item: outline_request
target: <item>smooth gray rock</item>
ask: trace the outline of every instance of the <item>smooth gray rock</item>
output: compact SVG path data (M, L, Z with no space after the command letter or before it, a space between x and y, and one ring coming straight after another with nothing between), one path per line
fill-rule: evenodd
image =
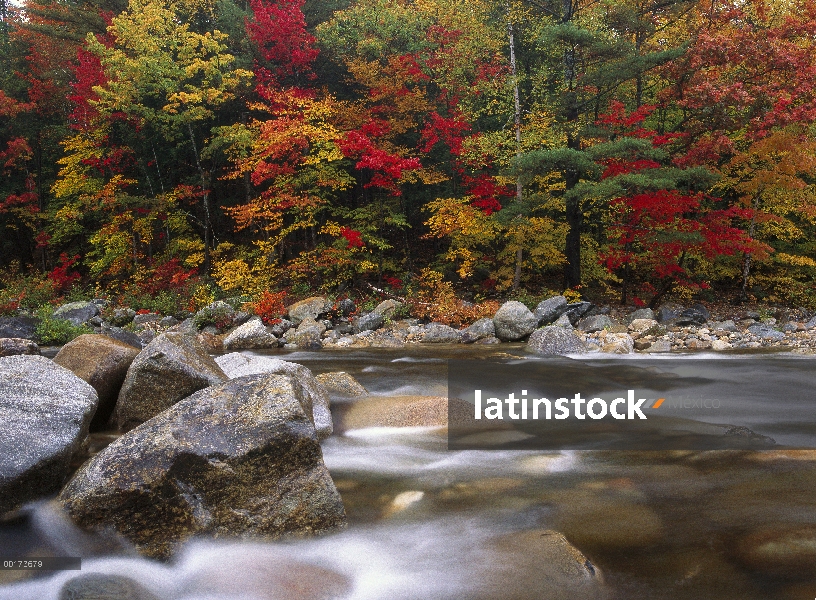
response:
M748 327L747 331L752 334L760 337L765 340L773 340L777 341L785 339L785 334L768 325L758 323Z
M80 448L88 433L89 425L98 404L97 393L90 385L68 370L41 356L12 356L0 358L0 514L13 509L26 502L58 491L69 474L71 458Z
M40 355L40 348L35 342L29 339L13 338L0 338L0 357L3 357L17 355Z
M0 317L0 338L10 338L33 339L35 335L36 329L39 323L39 319L35 317L23 316L18 317Z
M605 315L590 315L592 316L585 317L578 322L577 327L580 330L588 333L592 333L604 330L610 328L614 325L611 319Z
M431 323L426 326L421 338L421 343L460 343L463 334L458 330L446 325L439 323Z
M673 302L668 302L661 305L656 312L655 319L660 323L666 323L678 319L685 309L683 306Z
M384 322L384 318L380 313L371 312L354 319L353 324L355 329L355 333L372 330L375 330L382 326Z
M672 348L671 343L667 340L656 340L649 345L643 352L652 353L657 353L670 352Z
M81 325L88 322L92 318L100 314L99 306L92 302L79 301L66 304L59 307L54 311L53 316L55 318L66 320L77 326Z
M552 323L557 319L567 310L568 302L564 296L558 295L545 300L538 304L533 313L538 319L538 325L546 325Z
M257 349L274 348L278 346L278 340L273 334L269 332L260 319L256 317L248 321L231 332L227 336L224 340L224 351L230 351L244 349Z
M294 325L298 325L303 320L307 318L317 319L317 317L330 311L332 307L331 301L324 297L318 296L316 297L311 297L295 303L288 307L288 318Z
M219 366L230 379L249 375L264 374L284 374L290 376L299 393L309 400L312 410L312 416L318 439L322 440L333 433L333 422L330 409L330 402L326 390L307 367L292 362L265 356L260 356L237 353L231 353L215 358L216 362Z
M461 343L473 343L479 340L493 336L495 336L495 327L492 318L482 318L472 324L462 332Z
M517 341L527 336L533 332L537 326L539 318L522 303L517 301L508 301L503 304L494 315L493 320L496 337L503 341Z
M132 332L118 327L106 327L103 325L101 332L101 334L129 345L140 350L145 346L139 336Z
M160 335L143 349L130 366L118 397L114 415L115 422L121 430L126 431L153 417L198 390L224 381L228 378L195 337L178 332L167 332Z
M567 314L563 314L557 318L552 324L554 326L565 328L572 330L573 326L568 315Z
M567 304L567 309L565 312L573 326L577 324L579 320L589 313L589 312L594 306L591 302L583 301Z
M310 400L288 375L264 374L241 377L198 391L110 444L82 467L62 491L58 499L76 524L89 530L112 528L135 544L140 552L150 557L170 557L179 544L193 536L270 539L327 532L346 526L344 506L324 463L311 416Z
M720 322L715 322L711 323L709 328L714 331L719 330L730 332L738 332L739 329L734 321L730 319Z
M588 352L584 343L573 331L562 327L554 326L547 326L536 330L531 334L526 347L527 351L535 354L546 355L582 354Z

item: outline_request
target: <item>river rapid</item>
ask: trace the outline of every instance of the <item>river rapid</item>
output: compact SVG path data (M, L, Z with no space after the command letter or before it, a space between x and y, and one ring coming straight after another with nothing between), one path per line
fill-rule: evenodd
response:
M189 600L265 600L282 598L405 599L534 599L571 598L772 600L816 598L816 451L772 449L764 451L624 451L448 450L444 428L378 428L342 430L323 443L324 459L345 502L349 525L346 531L319 538L270 543L202 539L190 541L170 564L140 558L118 542L78 531L48 502L31 506L23 516L0 523L0 546L4 555L83 556L82 570L32 575L16 571L0 571L0 600L43 600L75 598L67 581L94 573L126 578L137 584L122 598ZM446 396L446 359L522 356L521 345L503 344L497 347L438 347L275 353L278 357L304 364L315 373L347 371L375 396ZM569 587L535 539L552 530L562 533L586 558L601 585L585 588ZM762 379L777 380L779 399L786 398L786 386L800 387L816 367L816 359L802 357L780 377L773 355L759 361ZM782 411L776 421L763 423L774 436L799 435L802 429ZM695 366L745 360L741 356L688 355L691 373ZM338 418L354 400L333 398L332 410ZM605 358L611 364L631 365L638 357Z

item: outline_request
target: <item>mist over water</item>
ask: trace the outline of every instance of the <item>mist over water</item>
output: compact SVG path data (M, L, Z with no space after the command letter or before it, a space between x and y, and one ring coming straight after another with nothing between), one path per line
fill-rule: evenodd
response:
M96 574L127 578L141 586L144 596L172 600L261 600L291 598L399 599L592 598L767 600L816 597L816 532L809 533L816 522L816 451L684 451L662 452L482 450L448 451L445 428L415 427L402 429L371 428L346 431L323 442L324 458L347 507L349 529L326 537L270 543L228 540L191 540L169 564L140 558L119 541L77 531L49 502L34 506L25 518L0 524L2 553L83 556L82 571L60 572L14 582L21 572L0 572L0 600L62 600L71 579ZM469 356L460 349L417 349L283 354L318 373L343 370L353 375L376 396L445 395L445 358ZM530 536L548 530L562 532L602 576L603 587L568 587ZM780 371L780 363L770 356L758 363L781 396L811 375L816 363L805 358ZM795 434L796 426L781 410L777 420L762 425L783 434ZM516 346L502 344L502 350L468 349L477 358L517 353ZM688 377L699 375L700 356L690 356ZM638 364L629 357L608 364ZM338 411L351 402L337 398ZM791 550L800 554L788 565Z

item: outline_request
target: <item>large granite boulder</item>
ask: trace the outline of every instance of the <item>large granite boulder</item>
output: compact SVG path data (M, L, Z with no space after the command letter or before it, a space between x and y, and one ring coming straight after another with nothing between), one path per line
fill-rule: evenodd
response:
M447 325L439 323L429 323L422 333L420 341L423 343L460 343L462 336L462 332Z
M33 339L39 322L38 318L26 316L18 317L0 317L0 338L10 338Z
M0 338L0 357L19 355L39 355L40 351L39 346L33 341L29 339L13 338Z
M353 325L355 333L377 329L383 325L385 320L382 314L374 312L368 313L358 317L353 320Z
M55 318L66 320L77 326L81 325L88 322L94 317L100 314L100 310L98 305L92 302L80 301L66 304L59 307L54 311L53 316Z
M260 318L253 318L229 333L224 340L223 345L225 351L230 351L244 349L259 349L274 348L278 346L278 341L276 337L267 330Z
M165 332L148 344L137 356L129 368L118 397L114 414L115 422L121 430L126 431L153 417L198 390L224 381L228 378L195 337L178 332Z
M23 503L58 491L69 474L71 458L80 448L87 435L90 423L97 406L97 394L92 387L68 370L41 356L12 356L0 358L0 514L15 508Z
M230 379L257 374L283 374L291 376L293 384L298 390L299 394L308 400L312 410L312 417L318 438L322 440L331 435L333 428L329 397L325 389L308 368L296 363L270 357L249 355L238 353L231 353L215 358L216 363Z
M568 304L565 312L564 313L569 319L572 325L574 326L593 309L594 305L590 302L586 301L579 301L577 302Z
M91 385L98 392L99 404L91 425L91 430L100 430L106 426L114 409L121 388L129 368L140 351L129 345L103 335L84 334L64 345L53 359L55 363L64 367Z
M503 304L494 315L493 320L496 337L503 341L517 341L527 336L533 332L538 325L539 319L523 303L516 301L508 301Z
M526 348L528 352L541 355L558 355L586 353L587 349L583 341L577 336L573 330L558 326L548 326L536 330L530 336Z
M490 318L483 318L476 321L464 330L461 334L461 343L473 343L477 341L495 336L495 326L493 320Z
M324 533L346 525L343 503L325 466L312 420L310 401L288 375L264 374L234 379L197 392L116 440L83 466L61 492L59 500L77 525L90 529L113 529L134 543L140 552L151 557L169 557L182 541L194 536L276 539L285 536Z
M655 320L655 314L653 310L649 308L640 308L642 309L637 309L628 315L627 320L626 318L628 324L636 320Z
M568 302L564 296L558 295L545 300L538 304L534 312L538 320L538 325L546 325L552 323L562 315L567 310Z
M288 307L288 318L294 325L298 325L303 320L307 318L317 319L318 316L326 313L331 310L332 304L327 298L318 296L319 297L311 297L295 303Z

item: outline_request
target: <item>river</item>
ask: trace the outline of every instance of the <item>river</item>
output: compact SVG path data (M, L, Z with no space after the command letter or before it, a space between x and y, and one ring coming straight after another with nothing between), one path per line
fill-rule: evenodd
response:
M23 517L0 524L0 542L4 554L83 556L81 575L98 573L130 578L142 589L126 598L189 600L265 600L281 598L406 599L530 599L571 598L771 600L816 598L816 450L632 451L448 450L444 428L371 429L343 431L323 442L324 459L343 497L349 520L348 530L320 538L274 543L193 540L169 565L144 559L104 539L77 531L47 502L35 506ZM445 395L447 358L484 358L523 354L519 345L504 344L491 347L450 347L275 353L279 357L304 364L316 373L346 370L377 396ZM20 571L0 571L0 600L43 600L75 598L62 587L79 572L65 571L18 581ZM597 575L592 585L571 587L538 540L553 530L562 533L588 560L587 569ZM815 359L799 357L781 378L776 356L769 356L750 367L761 379L778 382L779 399L814 376ZM777 436L801 435L801 427L780 411L777 420L761 424ZM693 355L685 359L693 369L748 358ZM607 365L631 366L636 358L605 359ZM333 411L341 414L351 401L334 398Z

